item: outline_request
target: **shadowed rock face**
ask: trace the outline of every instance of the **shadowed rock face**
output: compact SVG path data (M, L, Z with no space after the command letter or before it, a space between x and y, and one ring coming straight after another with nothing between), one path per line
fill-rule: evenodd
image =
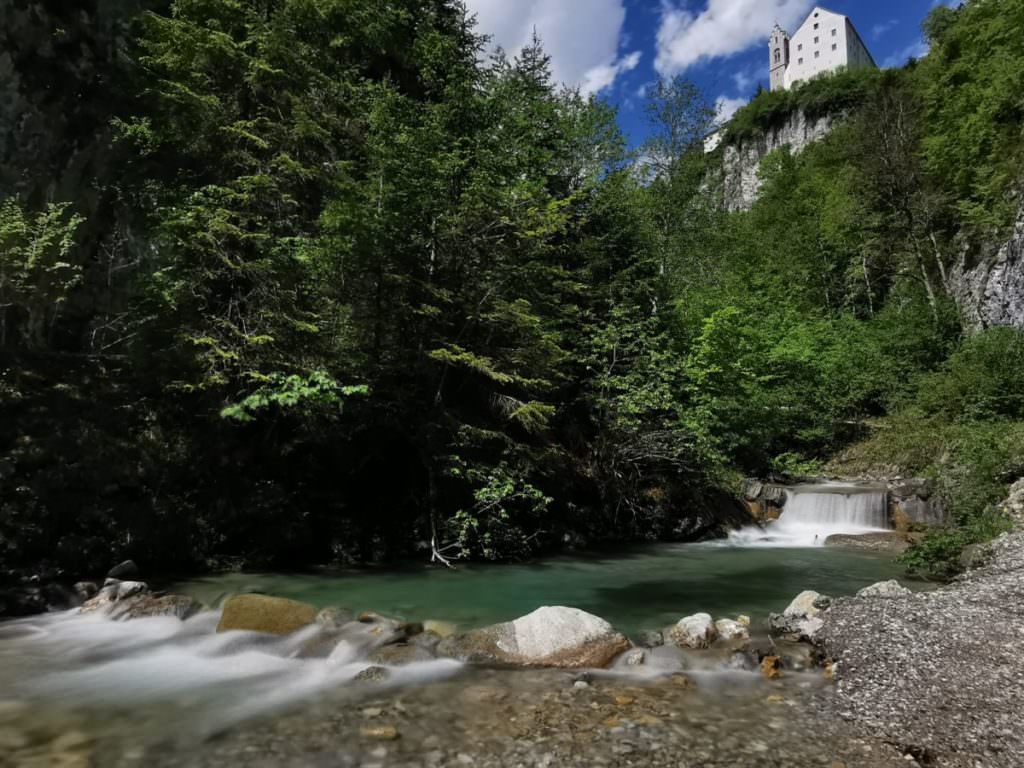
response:
M475 663L539 667L582 668L604 668L618 655L630 647L628 639L604 620L580 610L566 607L543 607L524 617L446 639L439 646L440 654Z

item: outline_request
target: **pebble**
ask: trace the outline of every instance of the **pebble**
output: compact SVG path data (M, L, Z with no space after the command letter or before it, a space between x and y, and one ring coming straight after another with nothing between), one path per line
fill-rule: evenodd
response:
M398 730L393 726L378 726L374 727L368 727L361 729L362 736L366 738L380 740L397 740L400 736Z

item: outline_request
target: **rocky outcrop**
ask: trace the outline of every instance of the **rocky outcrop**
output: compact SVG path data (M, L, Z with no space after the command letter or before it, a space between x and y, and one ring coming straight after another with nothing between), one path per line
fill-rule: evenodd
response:
M948 512L929 479L911 478L896 478L888 479L890 518L893 528L898 531L908 531L923 527L943 526L949 521Z
M254 594L244 594L231 596L225 601L217 631L245 630L280 635L289 634L315 622L318 612L314 606L286 599Z
M616 657L630 648L629 641L605 620L575 608L563 607L542 607L527 615L510 622L506 622L445 639L439 646L439 653L453 658L476 663L537 667L582 668L604 668Z
M1024 203L1022 203L1012 233L1008 239L978 249L962 248L959 261L949 273L948 288L956 302L968 327L975 331L995 326L1008 326L1024 328Z
M722 200L725 208L732 212L749 210L757 200L762 184L759 174L761 163L767 155L787 145L794 154L801 152L806 146L828 135L835 123L835 118L829 115L810 120L802 111L796 111L782 125L757 136L743 140L734 145L730 144L724 147L721 181Z

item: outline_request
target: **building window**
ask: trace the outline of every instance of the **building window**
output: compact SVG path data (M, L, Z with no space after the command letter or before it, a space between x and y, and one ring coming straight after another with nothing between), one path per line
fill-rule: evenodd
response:
M780 63L781 61L781 53L780 49L776 48L774 52L774 59L775 63Z
M820 42L820 38L816 36L814 39L814 43L817 44Z
M819 58L820 56L820 52L816 50L814 54L815 58Z
M837 44L833 43L832 46L832 50L835 51L839 48L838 47Z
M804 63L804 59L803 58L799 58L798 60L798 64L801 65Z
M835 29L833 29L831 33L833 37L836 37L837 35L837 30Z
M813 30L818 30L820 26L819 23L815 23L813 28L815 29Z
M798 47L798 51L802 51L803 47L802 43L800 44L798 44L797 49Z

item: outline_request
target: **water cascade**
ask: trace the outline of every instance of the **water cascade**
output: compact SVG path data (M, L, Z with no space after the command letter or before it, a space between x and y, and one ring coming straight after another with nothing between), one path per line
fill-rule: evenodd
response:
M796 486L786 491L786 500L780 518L764 527L750 526L733 533L730 539L731 543L744 546L805 547L822 546L829 536L837 534L861 534L888 530L888 499L886 489L878 487L827 483L824 484Z

